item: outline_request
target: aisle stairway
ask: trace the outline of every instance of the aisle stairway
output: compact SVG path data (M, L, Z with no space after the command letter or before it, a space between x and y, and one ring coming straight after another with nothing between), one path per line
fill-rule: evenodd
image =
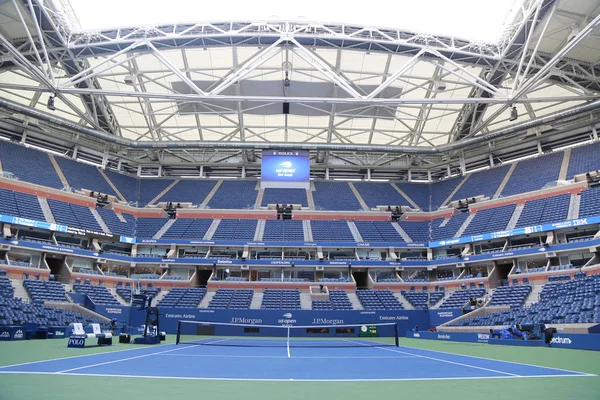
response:
M524 307L531 307L531 305L538 302L539 300L540 293L541 293L543 289L543 285L533 285L532 290L529 295L526 299L524 305Z
M263 292L261 292L255 291L253 296L252 301L249 307L251 309L260 309L262 303L263 297Z
M210 302L213 298L215 294L215 291L207 291L207 292L200 303L199 302L198 308L208 308L208 306Z
M26 290L23 285L23 281L19 279L11 279L11 282L14 289L14 297L18 298L22 298L23 302L29 303L31 299L30 298Z
M398 292L399 293L394 292L394 295L400 302L406 310L414 310L415 308L402 294Z
M312 308L312 302L311 298L310 293L306 292L301 292L300 295L301 310L311 310Z
M364 308L362 305L355 292L347 292L348 297L350 302L352 305L354 310L363 310Z

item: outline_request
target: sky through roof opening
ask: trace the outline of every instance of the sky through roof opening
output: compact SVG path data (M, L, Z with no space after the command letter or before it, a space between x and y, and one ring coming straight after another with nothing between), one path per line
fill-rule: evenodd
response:
M98 2L87 0L68 0L78 19L82 30L100 30L108 28L144 26L173 23L233 21L295 20L351 24L366 26L396 28L414 32L441 35L485 43L497 43L508 21L512 21L516 12L525 0L496 0L492 1L472 0L425 0L415 1L397 0L393 1L381 0L375 4L364 2L309 0L293 3L270 0L245 1L237 0L214 2L191 0L105 0Z

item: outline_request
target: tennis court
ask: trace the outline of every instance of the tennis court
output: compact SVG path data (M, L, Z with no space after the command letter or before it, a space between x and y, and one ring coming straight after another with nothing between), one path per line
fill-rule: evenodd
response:
M355 339L291 340L289 347L285 339L212 338L198 339L196 344L173 344L137 348L100 354L79 356L0 367L0 374L41 374L178 379L219 380L293 381L386 381L439 380L562 377L588 377L593 375L587 373L428 350Z

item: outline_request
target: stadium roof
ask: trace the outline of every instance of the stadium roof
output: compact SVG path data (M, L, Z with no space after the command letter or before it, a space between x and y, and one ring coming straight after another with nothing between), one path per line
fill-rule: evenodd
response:
M443 160L426 158L428 154L447 153L446 160L459 157L456 152L540 125L539 133L553 121L540 118L596 101L600 90L600 4L595 0L529 0L485 2L479 1L388 3L353 8L327 7L309 1L280 15L274 8L251 7L242 2L201 10L206 3L149 1L114 2L14 0L0 2L0 105L7 116L23 114L51 127L68 126L59 120L47 121L46 114L71 121L70 130L87 136L89 146L99 148L98 141L115 145L106 151L143 162L163 162L168 159L200 165L205 159L196 150L218 146L224 152L286 145L322 151L399 153L411 166L429 169ZM589 122L595 118L593 105L578 117ZM173 17L187 21L200 14L204 22L171 23ZM55 112L47 110L48 95L56 93ZM84 145L82 138L63 134L61 139ZM510 121L513 104L519 119ZM260 17L264 9L278 17ZM289 115L283 112L284 103L289 103ZM59 135L47 128L46 135ZM370 160L363 165L378 166ZM419 160L409 155L423 154Z

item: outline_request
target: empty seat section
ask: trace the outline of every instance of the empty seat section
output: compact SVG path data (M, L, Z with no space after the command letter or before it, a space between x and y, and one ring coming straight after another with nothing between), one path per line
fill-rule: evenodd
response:
M431 221L431 240L437 240L453 238L458 231L462 226L469 215L469 213L460 213L452 216L449 220L444 226L440 226L444 222L444 218L434 219L436 220Z
M581 192L581 200L579 214L579 218L583 218L587 217L600 215L600 186L595 188L589 189Z
M514 204L511 204L500 207L481 210L477 211L474 217L462 235L463 236L475 235L485 233L505 230L516 207Z
M150 239L161 229L168 220L167 218L138 218L136 222L135 235L137 238Z
M403 291L401 293L409 302L415 309L428 309L429 300L429 296L427 292Z
M263 241L304 241L303 222L299 220L267 220L265 224L265 228L263 236Z
M502 286L496 289L492 296L492 300L488 305L492 306L496 306L507 305L513 307L518 307L522 306L526 299L530 295L532 289L531 285L520 285L516 286Z
M315 220L311 220L311 227L313 240L318 241L349 242L353 242L355 241L351 231L346 221L335 221Z
M55 159L68 182L71 187L77 190L82 189L87 189L104 194L116 195L115 191L111 187L99 171L97 167L65 158L56 156Z
M569 161L569 165L567 175L567 179L573 179L575 175L584 174L588 172L600 170L600 157L597 156L600 154L600 142L572 149Z
M180 202L190 202L195 205L201 204L213 188L217 182L216 180L205 180L201 179L185 180L182 179L163 195L159 198L158 202L171 202L175 203Z
M212 240L229 241L235 240L240 241L249 241L254 239L257 222L256 220L240 219L222 219L212 237Z
M316 189L313 193L313 197L316 209L345 211L355 211L362 210L362 207L347 182L331 181L314 181L315 189Z
M453 196L451 200L462 200L480 195L492 198L510 168L510 165L504 165L502 166L483 171L471 173L466 181L457 191Z
M145 206L158 195L170 185L175 181L168 179L151 179L147 178L145 179L140 179L139 184L139 193L138 206L141 207Z
M559 152L536 158L519 161L506 185L502 191L502 196L507 196L541 189L547 184L558 179L564 152Z
M65 302L67 301L65 289L61 283L56 281L27 280L23 280L23 285L30 297L34 301L52 301Z
M157 306L162 307L196 308L199 304L206 293L206 288L172 288L159 302Z
M551 282L545 285L540 295L540 301L527 308L516 306L508 310L484 315L459 321L454 325L465 326L482 326L528 324L549 324L600 323L600 275L596 274L589 277L579 277L579 279L571 280L566 276L566 281Z
M477 289L465 289L456 291L448 298L441 304L439 308L462 308L470 298L477 298L482 297L485 293L485 288L479 288Z
M366 310L402 310L404 307L391 291L387 290L357 290L357 297Z
M178 218L163 235L160 239L180 239L184 238L195 239L202 239L211 225L213 220L209 219L181 218Z
M46 221L37 196L29 194L17 192L14 192L15 201L17 206L19 210L19 216L23 218L33 219L40 221Z
M73 287L74 292L87 295L96 305L104 305L119 306L120 304L118 301L110 292L106 287L87 284L79 284L75 283Z
M101 232L102 228L98 224L89 207L73 204L63 202L52 199L48 199L48 202L53 215L57 223L79 228L92 230L93 231Z
M248 209L253 208L258 194L258 190L255 190L256 185L256 181L252 180L225 180L221 185L209 202L207 206L217 209Z
M397 222L407 235L415 242L425 242L429 241L430 233L430 226L429 221L412 221L402 220Z
M518 221L516 227L523 227L535 225L561 221L567 218L570 200L570 195L569 193L547 198L537 199L526 202Z
M45 218L38 200L36 196L4 189L0 189L0 213L7 215L12 216L36 220L39 221L45 221Z
M301 309L300 296L300 291L296 289L266 289L265 288L261 305L261 309L270 309L293 310L297 310Z
M355 224L359 231L363 240L377 242L404 242L404 240L395 229L390 222L384 221L355 221Z
M105 174L110 180L117 189L125 198L127 202L134 202L138 200L138 188L139 182L137 178L133 176L131 176L116 172L115 172L108 169L104 171Z
M121 214L126 221L127 222L122 222L117 216L114 210L106 208L100 207L95 208L105 223L113 234L118 235L132 236L134 234L135 226L136 221L134 216L130 214L124 213Z
M516 227L517 228L535 225L537 225L542 216L546 199L542 198L543 199L536 199L526 202L517 222Z
M430 198L431 200L430 185L427 183L414 183L396 182L395 185L405 193L421 210L425 211L429 211L430 207Z
M430 294L429 299L429 307L431 307L437 304L444 296L445 295L444 292L434 292Z
M10 172L16 177L23 181L54 188L61 189L64 187L47 153L14 144L1 140L0 143L0 156L3 172Z
M353 307L345 290L330 290L329 292L330 298L330 302L334 310L352 310Z
M304 207L308 207L308 203L306 191L305 189L279 188L265 188L264 191L261 206L266 206L270 204L299 204Z
M20 216L18 206L16 201L14 192L4 189L0 189L0 213L7 215L18 217Z
M42 300L34 300L30 303L24 303L21 298L14 298L10 281L6 278L0 277L0 326L7 325L12 325L35 324L39 326L48 326L65 327L75 322L80 322L88 325L92 323L106 324L97 318L87 316L71 311L43 305Z
M456 187L464 178L461 176L459 176L432 183L430 187L431 193L431 211L437 210L441 205L448 197Z
M410 204L390 183L376 182L354 182L355 187L365 202L369 207L384 206L409 206Z

